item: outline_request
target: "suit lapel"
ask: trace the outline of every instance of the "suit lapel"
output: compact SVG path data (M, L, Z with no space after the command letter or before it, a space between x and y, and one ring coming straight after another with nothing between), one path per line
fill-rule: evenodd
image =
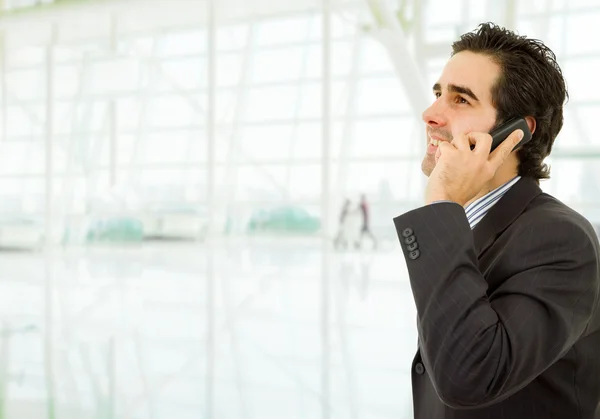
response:
M473 230L474 240L476 253L480 256L484 252L492 245L497 235L503 231L515 221L518 216L522 213L532 200L542 192L535 179L528 177L522 177L490 210L486 216L477 224Z

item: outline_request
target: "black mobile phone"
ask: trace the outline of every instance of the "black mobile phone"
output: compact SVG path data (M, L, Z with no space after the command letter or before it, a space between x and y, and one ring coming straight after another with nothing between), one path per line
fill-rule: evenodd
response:
M498 127L490 132L490 134L492 137L492 143L490 152L494 151L513 131L520 129L523 131L524 135L520 142L512 149L514 150L520 147L532 139L532 135L529 129L526 120L523 118L513 118L502 124Z
M492 143L490 153L494 151L513 131L520 129L523 131L524 135L522 139L513 149L514 150L520 147L532 139L532 135L524 118L514 118L509 120L490 132L492 139ZM471 149L475 148L472 144Z

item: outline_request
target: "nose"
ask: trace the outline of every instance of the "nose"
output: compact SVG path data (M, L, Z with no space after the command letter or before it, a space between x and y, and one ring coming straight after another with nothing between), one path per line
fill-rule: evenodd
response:
M443 127L447 124L447 120L445 114L444 105L442 100L438 99L428 108L422 113L422 118L424 122L428 125L432 127Z

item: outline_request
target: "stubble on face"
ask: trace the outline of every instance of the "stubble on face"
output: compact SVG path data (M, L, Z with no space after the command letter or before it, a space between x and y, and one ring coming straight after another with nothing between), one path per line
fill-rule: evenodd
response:
M450 143L453 139L453 135L449 130L445 129L427 127L426 132L426 148L429 148L430 136L431 135L442 138ZM421 164L421 170L428 178L434 169L436 165L435 153L431 154L426 152Z

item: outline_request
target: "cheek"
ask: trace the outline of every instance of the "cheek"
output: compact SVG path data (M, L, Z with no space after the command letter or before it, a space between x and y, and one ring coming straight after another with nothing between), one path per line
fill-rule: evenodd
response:
M495 122L495 118L491 118L487 117L475 117L462 120L459 122L457 122L453 128L460 132L468 133L469 132L483 132L488 133L493 127Z

